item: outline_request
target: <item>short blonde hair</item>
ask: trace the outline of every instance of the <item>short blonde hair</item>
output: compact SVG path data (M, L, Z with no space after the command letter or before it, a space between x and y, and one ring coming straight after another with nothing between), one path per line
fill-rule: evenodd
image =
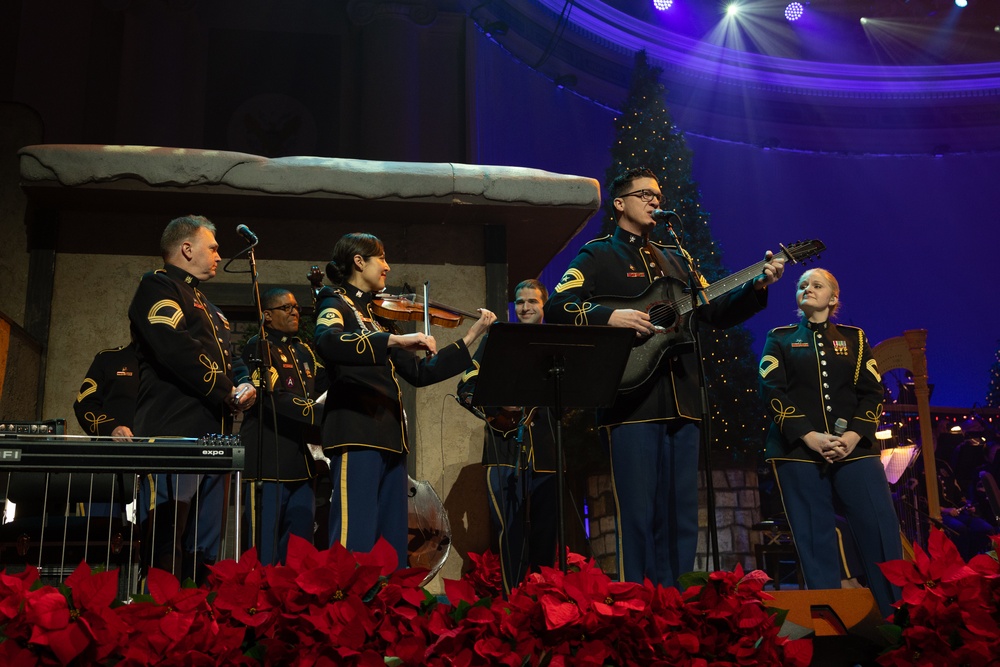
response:
M837 301L831 305L830 310L829 319L833 319L841 306L839 283L832 273L825 269L818 267L814 267L803 272L796 284L796 290L806 276L810 274L816 273L822 276L825 281L829 284ZM800 308L797 311L799 317L803 317L804 313Z

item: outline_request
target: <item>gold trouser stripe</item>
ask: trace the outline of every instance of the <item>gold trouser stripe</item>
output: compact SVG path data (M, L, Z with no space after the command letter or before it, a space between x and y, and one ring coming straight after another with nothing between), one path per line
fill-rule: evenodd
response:
M618 581L625 582L624 563L624 551L622 523L621 517L620 504L617 492L616 478L614 470L614 462L612 436L612 430L609 428L607 432L609 457L611 477L612 491L615 503L616 523L617 554L618 576Z
M347 543L348 525L348 497L347 493L348 487L347 467L348 463L348 454L346 451L341 458L340 483L340 513L341 523L340 544L346 547Z
M156 485L156 476L151 473L146 475L149 484L150 494L148 508L149 512L153 512L156 507L157 490Z
M249 507L247 509L250 513L250 524L249 528L250 532L249 541L251 548L256 546L257 527L256 492L256 482L249 483L248 503Z
M506 526L502 509L491 483L491 466L486 466L486 485L490 501L499 519L500 529L498 538L502 579L505 593L509 595L511 591L510 583L507 569L510 564L506 562L504 544L504 535L506 531Z
M841 564L846 575L844 578L849 579L852 577L845 554L842 534L839 528L835 527ZM779 498L781 499L783 511L787 518L787 509L785 505L784 498L781 488L780 478L777 472L777 463L779 459L772 458L768 460L771 465L774 478L777 484L779 491ZM795 543L795 534L792 530L789 524L789 530L792 536L793 546ZM784 459L792 461L806 463L805 461L800 461L793 459ZM798 555L798 550L796 545L796 555ZM800 571L801 573L801 563L799 563Z
M851 579L853 575L850 570L844 547L844 540L843 535L839 527L835 528L838 544L838 548L839 550L841 563L845 574L844 579Z

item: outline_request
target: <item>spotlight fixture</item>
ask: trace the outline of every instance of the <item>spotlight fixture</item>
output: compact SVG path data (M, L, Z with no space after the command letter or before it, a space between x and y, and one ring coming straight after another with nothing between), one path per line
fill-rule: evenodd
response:
M788 22L792 22L797 21L803 14L804 8L801 2L791 2L786 7L784 11L784 16Z
M965 8L968 4L968 0L954 0L954 4L958 7L961 8Z
M726 6L726 15L729 17L734 17L740 12L740 7L738 3L732 2Z
M661 11L665 11L670 9L673 4L673 0L653 0L653 6L655 10Z

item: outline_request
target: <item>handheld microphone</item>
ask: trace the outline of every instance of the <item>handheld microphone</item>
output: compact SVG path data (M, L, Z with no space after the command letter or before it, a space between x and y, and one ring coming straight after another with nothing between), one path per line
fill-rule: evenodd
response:
M841 417L836 419L833 429L833 434L837 436L843 435L847 429L848 423L846 419ZM831 463L828 459L823 466L823 472L827 471L831 467Z
M258 244L258 237L244 224L239 224L236 229L237 233L244 238L251 247Z
M653 219L659 222L663 222L669 224L671 218L679 218L678 214L674 211L670 210L655 209L652 213Z

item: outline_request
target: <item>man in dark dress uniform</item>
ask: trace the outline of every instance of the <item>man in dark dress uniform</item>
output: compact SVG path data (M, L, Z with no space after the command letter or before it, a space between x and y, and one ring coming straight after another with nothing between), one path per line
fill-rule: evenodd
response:
M523 579L529 569L553 565L558 524L555 437L555 423L550 409L515 407L476 407L471 404L487 342L483 339L473 358L473 366L464 373L458 385L457 392L461 404L486 421L482 463L486 468L490 515L498 540L504 591L508 595ZM547 289L538 280L525 280L515 288L515 312L519 322L527 324L542 324L544 305L548 297Z
M132 437L139 382L138 364L134 344L103 350L96 355L86 374L74 405L74 411L78 421L86 434L93 436L112 437L118 440L126 440Z
M312 542L314 530L316 462L308 448L307 443L319 444L320 405L315 401L326 389L326 374L310 346L298 338L300 310L294 295L285 288L273 288L261 296L266 349L260 349L260 336L253 336L243 349L242 358L252 371L253 384L260 389L262 369L267 378L266 391L260 392L257 408L248 412L240 431L241 440L246 449L246 515L250 520L246 536L257 549L260 562L266 564L284 563L289 537L293 534ZM260 429L262 410L264 429Z
M617 574L622 581L641 582L645 579L667 586L676 585L678 577L694 568L698 530L699 395L698 358L689 351L667 353L642 386L630 392L621 392L613 406L598 413L601 436L609 448L613 492L617 502ZM653 172L644 169L628 171L614 179L609 187L618 226L614 233L584 245L561 279L545 308L545 321L552 323L619 326L634 329L638 336L660 335L645 310L601 306L592 299L609 295L627 297L641 294L657 277L666 276L688 285L688 273L678 248L650 242L649 235L657 223L652 216L663 196ZM698 320L722 329L742 322L766 306L767 286L778 279L783 269L783 259L775 258L765 265L762 275L697 309Z
M214 225L202 216L187 216L170 221L163 233L160 244L165 268L143 275L128 312L139 363L140 381L134 433L143 437L201 437L207 434L230 434L234 412L250 408L257 396L244 364L231 354L229 321L198 289L200 282L215 277L219 256ZM150 491L158 514L154 519L152 564L185 577L201 578L202 570L195 564L216 561L220 547L226 475L158 474Z

